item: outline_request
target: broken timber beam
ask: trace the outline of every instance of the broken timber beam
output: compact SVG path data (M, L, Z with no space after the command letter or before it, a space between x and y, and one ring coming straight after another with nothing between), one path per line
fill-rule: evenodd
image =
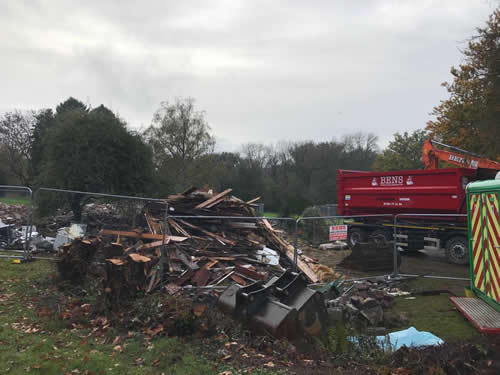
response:
M179 219L179 223L180 222L186 226L190 227L189 228L197 230L214 239L224 244L232 246L236 246L237 242L230 240L218 235L208 231L191 223L189 223L183 220Z
M279 247L280 252L284 253L291 262L295 261L294 260L294 256L295 248L291 245L282 239L275 233L270 224L267 220L263 220L268 224L264 223L265 234L266 232L269 236L269 240L275 244ZM319 277L309 265L301 259L300 254L297 258L297 265L298 269L302 272L309 278L312 283L316 283L319 282ZM271 228L270 230L269 225Z
M208 208L212 206L212 202L215 206L215 204L218 200L222 198L231 192L232 190L233 189L229 188L205 201L195 206L195 209L199 209L207 207Z
M259 196L246 202L246 204L252 204L257 201L262 197Z
M159 240L163 240L163 235L159 234L143 233L139 232L127 231L109 230L105 229L100 232L101 235L113 235L111 236L119 235L125 237L129 237L143 239ZM172 236L166 236L166 242L168 238L168 240L174 242L181 242L185 241L188 237Z

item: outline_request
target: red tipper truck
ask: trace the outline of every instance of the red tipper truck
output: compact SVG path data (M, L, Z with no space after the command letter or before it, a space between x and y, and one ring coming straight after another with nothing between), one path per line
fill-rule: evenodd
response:
M369 172L338 170L337 186L338 196L338 213L343 216L389 214L466 214L465 188L468 183L478 179L479 170L468 168L448 168L442 169L412 170L385 172ZM449 261L459 264L465 264L469 261L466 217L416 217L399 217L397 227L397 243L406 251L415 251L426 248L439 248L444 247ZM394 227L393 219L389 217L367 217L363 218L354 218L348 225L348 242L352 245L359 241L364 241L369 235L384 235L387 240L392 240Z

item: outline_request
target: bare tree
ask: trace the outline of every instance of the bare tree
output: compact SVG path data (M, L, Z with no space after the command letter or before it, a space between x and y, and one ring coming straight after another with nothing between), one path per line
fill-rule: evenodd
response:
M8 172L18 179L21 184L26 185L29 183L32 176L31 163L31 149L33 137L33 132L36 120L34 111L22 111L16 110L11 112L7 112L0 117L0 144L6 154L8 165Z

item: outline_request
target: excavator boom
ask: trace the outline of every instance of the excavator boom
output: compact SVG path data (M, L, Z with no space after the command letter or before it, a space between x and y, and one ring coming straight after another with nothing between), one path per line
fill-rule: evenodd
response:
M487 159L478 155L456 147L447 145L430 139L427 139L424 143L422 151L422 158L426 169L439 169L439 161L444 161L461 167L477 169L482 168L500 170L500 163L492 160ZM447 148L449 150L438 149L436 145Z

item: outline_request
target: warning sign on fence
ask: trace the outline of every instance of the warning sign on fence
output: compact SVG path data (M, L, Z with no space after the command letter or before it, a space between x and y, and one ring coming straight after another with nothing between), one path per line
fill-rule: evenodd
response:
M342 240L346 240L347 238L347 225L331 225L329 229L329 240L331 241Z

